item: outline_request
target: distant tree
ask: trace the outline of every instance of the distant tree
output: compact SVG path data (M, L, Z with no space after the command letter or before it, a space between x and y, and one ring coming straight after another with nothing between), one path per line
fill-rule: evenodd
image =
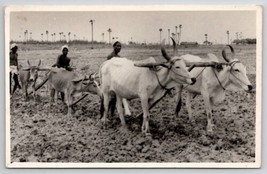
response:
M175 37L176 35L175 40L177 44L178 41L178 31L177 33L178 26L175 26Z
M170 29L168 29L168 45L170 45Z
M227 43L229 46L229 31L228 29L226 33L227 35Z
M41 33L41 41L43 41L43 33Z
M68 32L68 41L70 41L70 38L71 32Z
M111 37L111 33L112 31L110 27L107 31L108 31L109 35L109 45L110 43Z
M179 28L179 32L177 45L178 43L178 46L181 40L181 33L182 25L180 23Z
M204 34L205 38L205 42L207 46L208 43L208 34Z
M161 45L161 41L162 35L161 37L162 32L162 28L159 29L160 33L160 43Z
M47 29L46 31L47 39L47 43L48 41L48 35L49 33Z

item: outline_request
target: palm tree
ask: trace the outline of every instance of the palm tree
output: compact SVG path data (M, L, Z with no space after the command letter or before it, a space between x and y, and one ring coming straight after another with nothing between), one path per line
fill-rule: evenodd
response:
M51 37L51 42L53 42L53 36L54 34L52 32Z
M207 41L208 35L208 34L203 35L205 36L205 42L207 46L208 44L208 39Z
M71 32L68 32L68 41L70 41L70 38Z
M227 35L227 42L229 46L229 31L228 29L226 33Z
M176 38L175 39L177 44L178 40L178 33L177 35L178 31L177 33L178 26L175 26L175 30Z
M54 43L56 40L56 33L54 33Z
M49 33L47 29L46 31L47 39L47 43L48 41L48 35Z
M32 32L30 32L30 40L32 40Z
M178 39L179 37L178 41L178 45L179 45L181 38L181 31L182 25L180 23L179 28L179 32Z
M104 33L102 33L102 40L104 43Z
M76 34L74 34L74 40L76 40Z
M94 20L91 19L89 22L91 23L92 36L91 45L91 49L93 49L93 26Z
M28 30L25 30L26 42L28 41Z
M41 41L43 41L43 33L41 33Z
M236 32L236 38L238 41L238 32Z
M162 28L159 29L160 33L160 45L161 43L161 38Z
M111 33L112 31L110 27L107 31L109 32L109 43L110 45Z
M170 29L168 29L168 45L170 45Z

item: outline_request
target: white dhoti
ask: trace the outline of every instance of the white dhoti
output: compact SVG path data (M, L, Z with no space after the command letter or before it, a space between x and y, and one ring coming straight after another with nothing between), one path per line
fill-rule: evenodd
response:
M10 71L12 75L14 74L18 75L18 73L17 66L10 66Z

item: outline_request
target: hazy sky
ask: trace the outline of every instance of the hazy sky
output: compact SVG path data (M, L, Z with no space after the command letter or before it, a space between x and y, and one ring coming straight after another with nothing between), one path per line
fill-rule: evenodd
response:
M141 42L154 43L160 40L159 28L163 29L162 34L162 38L167 38L168 34L168 29L170 29L171 33L175 33L175 26L182 25L182 32L181 41L196 41L202 44L205 38L203 34L208 34L208 40L217 43L227 43L227 38L226 31L230 30L230 39L236 39L236 32L242 32L242 38L256 38L256 11L208 11L192 12L182 11L172 12L169 11L151 12L11 12L10 17L10 36L12 40L22 40L24 37L24 31L27 30L32 33L32 38L40 40L41 38L41 33L44 33L44 39L46 39L45 31L49 30L49 38L51 41L51 33L56 33L56 39L59 40L59 32L64 32L67 36L67 32L71 32L71 39L73 39L73 34L76 34L76 38L81 39L85 38L86 39L91 40L91 25L88 20L94 19L94 40L102 41L102 33L104 33L105 42L108 42L108 28L112 29L111 37L118 37L120 41L125 42L131 41L131 36L134 42Z

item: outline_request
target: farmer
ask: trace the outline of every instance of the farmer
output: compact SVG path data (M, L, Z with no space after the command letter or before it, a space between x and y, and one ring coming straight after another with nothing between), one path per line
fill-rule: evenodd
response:
M10 58L10 93L13 95L15 91L17 88L17 86L20 90L21 88L21 87L18 80L18 53L17 55L18 45L17 47L16 43L12 43L14 44L11 44L10 49L10 54L9 52ZM14 81L14 85L13 92L11 88L12 83L12 76Z
M52 65L52 67L64 68L69 71L71 71L72 70L70 66L70 58L67 57L67 56L69 49L67 45L63 45L61 48L62 54L58 56L56 64Z
M121 43L118 41L116 41L113 45L113 52L107 56L107 60L108 60L114 57L120 57L120 55L118 54L121 50Z

